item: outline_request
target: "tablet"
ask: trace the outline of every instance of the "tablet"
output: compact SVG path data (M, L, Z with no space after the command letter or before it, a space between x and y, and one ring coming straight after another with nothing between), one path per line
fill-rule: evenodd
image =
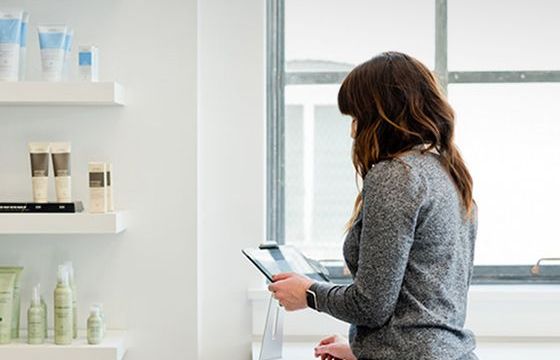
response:
M266 245L258 248L242 249L243 254L263 273L270 282L273 282L272 277L278 273L291 272L297 273L308 276L310 278L319 281L329 281L328 274L326 270L317 262L307 258L296 248L291 246Z

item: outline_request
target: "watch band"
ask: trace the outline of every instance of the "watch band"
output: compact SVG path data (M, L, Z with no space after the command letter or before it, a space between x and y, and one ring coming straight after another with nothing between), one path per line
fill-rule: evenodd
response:
M306 291L306 295L307 303L308 307L313 308L311 309L317 310L317 297L315 292L309 289L307 290Z

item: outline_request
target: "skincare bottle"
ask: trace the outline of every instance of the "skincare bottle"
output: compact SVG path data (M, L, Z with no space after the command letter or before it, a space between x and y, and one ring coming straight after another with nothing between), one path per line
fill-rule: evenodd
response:
M72 202L71 189L71 165L70 161L71 157L71 145L67 142L62 142L58 143L51 143L50 148L55 179L56 196L58 202Z
M44 319L43 310L40 299L39 291L38 287L33 287L33 295L30 306L27 313L28 319L28 344L43 344L45 339L44 334Z
M65 265L69 275L69 285L72 291L72 295L73 329L73 337L75 340L78 336L77 317L77 292L76 285L74 279L74 269L71 261L66 261Z
M48 143L29 143L29 148L31 163L33 198L34 202L41 203L48 203L48 176L50 144Z
M43 310L43 322L44 330L43 328L44 334L44 338L47 339L48 337L48 312L46 303L43 296L41 292L41 287L39 283L37 286L40 298L40 303Z
M106 164L102 162L89 162L89 178L90 196L90 200L89 209L90 213L107 213L107 199Z
M112 180L112 165L111 163L107 163L107 170L106 174L107 186L107 209L110 213L115 211L114 206L113 189Z
M81 81L92 82L98 82L98 49L94 46L87 45L79 46L78 62L79 70L79 78Z
M107 325L105 315L103 308L103 304L101 303L95 303L97 304L93 304L92 307L95 307L99 309L100 316L102 320L103 325L102 332L102 336L104 339L107 330L106 327Z
M55 344L60 345L68 345L72 343L73 335L73 330L72 291L69 285L68 274L66 267L64 265L60 265L58 269L58 279L56 288L54 294L54 303L55 311L54 309L55 331Z
M101 343L103 336L103 320L101 317L99 308L93 306L90 310L90 314L87 323L87 336L88 344L92 345L96 345Z

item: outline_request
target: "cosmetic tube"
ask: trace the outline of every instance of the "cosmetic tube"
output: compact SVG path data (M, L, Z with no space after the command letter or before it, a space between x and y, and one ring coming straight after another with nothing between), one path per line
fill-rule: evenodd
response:
M55 180L56 196L58 202L72 202L71 189L71 145L67 142L62 142L60 143L50 143L50 150L52 158Z
M61 81L62 77L65 54L65 48L67 28L65 25L42 25L38 27L43 75L43 80L54 82Z
M98 49L94 46L87 45L83 45L79 47L78 61L79 71L79 80L87 82L98 82Z
M19 66L19 81L25 80L26 76L26 72L27 58L26 56L27 52L27 37L28 33L29 13L24 11L22 17L20 39L20 43Z
M37 286L33 288L33 294L30 306L27 312L27 319L28 327L27 325L28 337L28 344L36 345L37 344L43 344L45 339L44 332L44 316L39 293L39 289Z
M49 159L50 143L29 143L29 148L31 164L33 195L33 201L39 203L48 203L48 175Z
M102 162L89 162L89 180L90 196L89 213L107 213L107 197L106 174L106 164Z
M65 50L64 54L63 71L63 79L67 81L70 77L70 69L69 62L70 64L72 46L74 35L74 31L71 29L67 29L66 35L65 38L64 50Z
M11 337L13 339L19 338L20 326L20 320L21 298L21 276L23 271L23 267L13 266L9 266L7 267L0 267L0 273L11 273L15 275L13 290L12 312Z
M16 277L15 273L5 272L0 272L0 344L7 344L11 342L12 315L13 313L13 298L15 277Z
M0 81L17 81L19 77L20 55L20 43L23 13L22 11L0 11Z

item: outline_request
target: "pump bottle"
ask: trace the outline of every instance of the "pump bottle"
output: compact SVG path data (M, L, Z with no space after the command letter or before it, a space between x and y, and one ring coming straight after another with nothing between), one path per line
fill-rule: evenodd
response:
M68 345L72 343L73 335L73 326L72 291L69 285L68 272L65 265L60 265L58 269L58 279L56 288L54 292L54 302L55 344L60 345Z

